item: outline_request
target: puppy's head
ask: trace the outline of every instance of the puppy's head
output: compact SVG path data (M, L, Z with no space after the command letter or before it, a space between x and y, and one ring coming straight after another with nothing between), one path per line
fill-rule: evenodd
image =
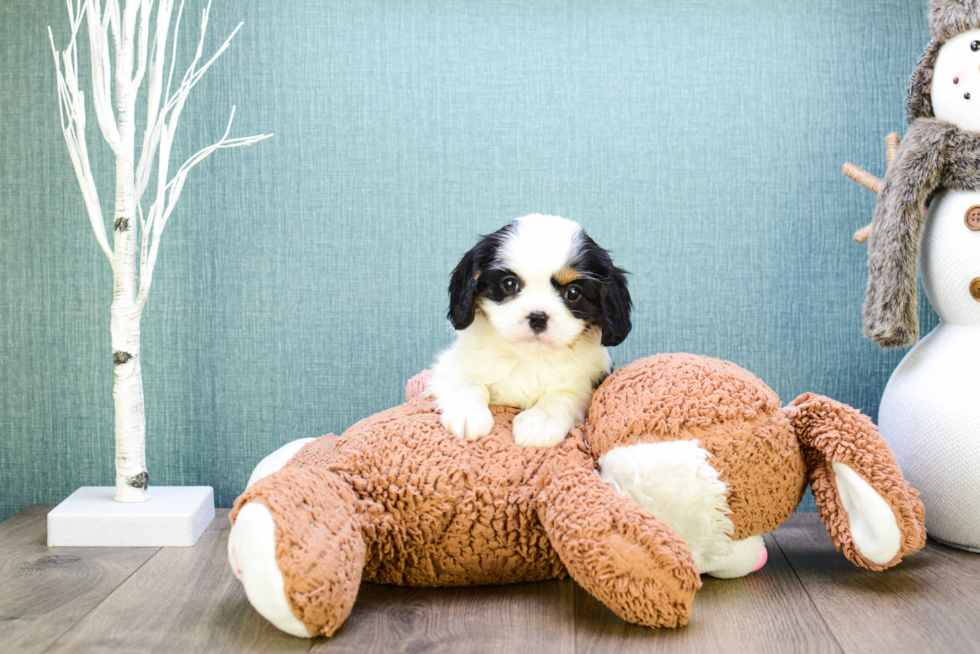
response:
M601 330L601 343L605 346L619 345L631 330L630 316L631 304L624 271L614 265L607 251L596 244L577 223L555 216L532 215L516 220L494 233L483 237L463 258L453 272L449 289L450 299L449 319L456 331L469 327L478 312L483 314L499 335L511 342L541 343L557 347L567 346L590 331Z

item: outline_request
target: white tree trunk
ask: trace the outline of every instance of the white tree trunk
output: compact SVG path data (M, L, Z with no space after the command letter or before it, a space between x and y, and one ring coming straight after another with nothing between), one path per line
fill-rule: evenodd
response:
M114 300L111 312L111 336L114 366L114 379L113 394L115 417L115 500L122 502L140 502L149 499L148 480L145 459L145 421L143 389L139 354L140 328L139 317L124 309L118 309Z
M116 154L116 186L112 269L114 282L110 327L114 374L113 394L115 414L115 500L123 502L140 502L149 499L148 477L145 461L145 413L140 361L140 328L141 308L137 306L138 283L136 262L137 256L134 150L136 90L131 83L133 62L131 37L125 29L120 51L117 55L116 79L117 117L119 144Z

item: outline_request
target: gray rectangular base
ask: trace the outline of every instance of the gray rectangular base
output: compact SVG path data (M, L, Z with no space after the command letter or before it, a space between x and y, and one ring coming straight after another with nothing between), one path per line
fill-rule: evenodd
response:
M81 487L47 514L47 546L154 547L194 545L215 516L213 489L209 486L183 487L152 486L150 490L150 500L139 503L120 503L113 499L115 489L111 487Z

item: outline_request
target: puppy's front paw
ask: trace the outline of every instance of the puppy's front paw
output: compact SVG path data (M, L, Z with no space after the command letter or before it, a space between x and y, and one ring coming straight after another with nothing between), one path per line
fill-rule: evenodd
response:
M478 403L473 402L442 407L441 424L447 431L461 439L475 441L487 435L492 431L494 424L493 416L488 407Z
M532 407L518 414L513 420L513 435L515 443L520 447L534 447L549 448L554 447L561 443L571 428L570 421L562 416L556 416L536 407Z

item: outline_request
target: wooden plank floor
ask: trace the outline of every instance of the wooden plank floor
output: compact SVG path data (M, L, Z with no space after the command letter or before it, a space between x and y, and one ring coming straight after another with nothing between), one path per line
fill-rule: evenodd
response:
M419 589L364 585L350 618L333 639L302 640L281 633L254 612L226 562L227 511L222 511L194 548L46 548L45 507L32 507L0 525L0 653L258 652L486 652L544 654L555 652L887 652L980 652L980 556L929 542L925 550L883 574L857 569L835 550L815 515L796 515L766 539L770 559L764 570L735 581L706 578L688 627L676 630L651 630L626 624L570 580L511 586L457 589Z

